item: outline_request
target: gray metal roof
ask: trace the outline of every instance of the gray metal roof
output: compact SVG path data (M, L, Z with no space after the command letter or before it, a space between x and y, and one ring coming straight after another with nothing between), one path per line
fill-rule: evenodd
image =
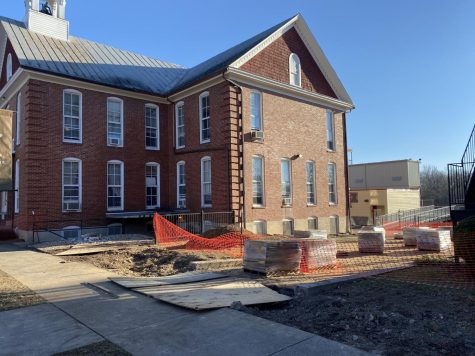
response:
M58 75L129 90L149 93L164 96L171 94L209 76L225 70L230 64L266 38L286 23L289 19L231 48L192 68L187 69L179 65L159 60L76 37L70 36L67 42L27 30L23 22L0 16L0 21L13 47L22 67Z
M186 70L182 66L166 62L83 39L71 36L67 42L27 30L22 22L6 18L0 16L0 21L10 40L22 67L83 80L129 90L165 95L184 74Z

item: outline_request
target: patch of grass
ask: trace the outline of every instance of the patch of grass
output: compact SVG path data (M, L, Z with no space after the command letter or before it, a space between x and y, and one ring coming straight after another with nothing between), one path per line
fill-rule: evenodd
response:
M103 341L101 342L95 343L68 351L54 354L56 356L102 356L128 356L132 355L118 346L108 341Z

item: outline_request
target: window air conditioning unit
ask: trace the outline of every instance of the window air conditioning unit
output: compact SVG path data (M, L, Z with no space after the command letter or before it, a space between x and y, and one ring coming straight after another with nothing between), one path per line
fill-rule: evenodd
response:
M120 139L118 138L109 138L109 144L112 146L118 146L120 143Z
M264 138L264 132L260 130L255 130L251 131L251 140L254 141L262 141Z
M283 198L282 201L282 205L285 206L291 206L292 204L292 198Z

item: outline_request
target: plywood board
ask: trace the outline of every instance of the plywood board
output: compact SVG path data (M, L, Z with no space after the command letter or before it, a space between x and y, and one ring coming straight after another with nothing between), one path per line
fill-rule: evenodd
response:
M92 248L72 248L62 252L55 254L57 256L65 256L84 255L96 254L98 253L108 251L113 249L113 247L96 247Z
M110 278L111 281L122 286L126 288L138 288L169 285L183 284L218 279L227 277L226 275L217 273L203 273L190 272L170 276L158 277L126 277Z
M252 305L281 302L290 300L292 298L280 294L272 290L257 282L253 281L235 278L227 278L214 281L171 286L163 286L147 288L140 288L136 290L142 293L165 302L189 309L198 310L214 309L231 306L232 302L239 302L244 305Z

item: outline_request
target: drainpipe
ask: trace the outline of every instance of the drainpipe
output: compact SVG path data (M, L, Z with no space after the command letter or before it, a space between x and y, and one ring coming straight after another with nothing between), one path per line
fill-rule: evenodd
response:
M239 110L240 108L239 115L241 120L241 124L239 128L240 132L240 144L242 148L242 166L241 171L242 181L240 182L240 186L242 183L242 192L241 190L242 198L242 206L240 207L241 221L241 234L244 227L246 230L246 215L245 192L244 168L245 161L244 163L244 137L242 121L243 122L242 114L243 116L242 95L242 87L235 82L226 77L226 72L223 72L223 78L232 85L239 90L239 94L241 95L241 99L239 105Z

